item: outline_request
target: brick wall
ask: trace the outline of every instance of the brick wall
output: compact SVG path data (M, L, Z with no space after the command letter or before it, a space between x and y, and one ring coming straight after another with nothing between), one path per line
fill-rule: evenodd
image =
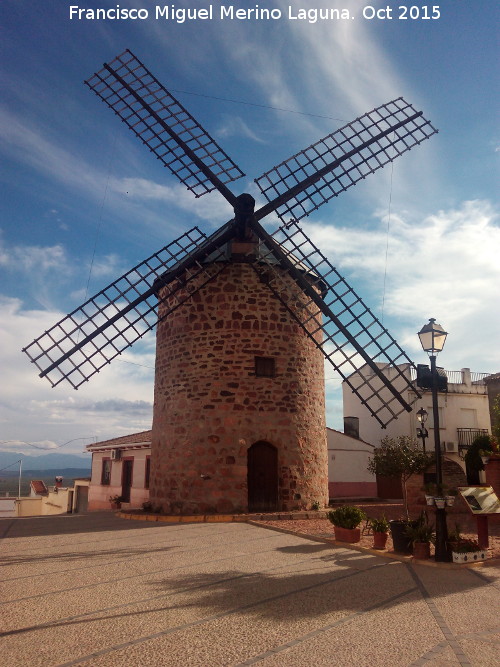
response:
M425 493L423 489L423 475L414 475L408 480L407 484L408 500L411 516L417 516L421 510L426 508ZM458 463L449 459L442 458L442 470L443 484L452 489L461 486L467 486L467 480L465 472ZM449 514L460 513L467 509L465 501L458 495L453 508L446 508ZM426 471L431 473L435 472L435 465L433 462Z
M158 325L150 494L153 503L172 513L246 511L248 507L247 474L247 449L257 441L266 441L278 449L278 510L309 509L313 501L328 502L327 450L324 405L324 363L322 355L301 327L258 278L249 263L232 261L221 275L192 295L190 299ZM275 358L276 377L255 377L254 360L256 356ZM295 292L291 306L300 317L300 299ZM160 304L160 318L165 307Z

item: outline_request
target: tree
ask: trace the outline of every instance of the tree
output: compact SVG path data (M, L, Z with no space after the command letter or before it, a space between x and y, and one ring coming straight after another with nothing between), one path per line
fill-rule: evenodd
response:
M479 471L484 469L484 465L482 461L481 454L482 452L494 454L500 453L500 450L496 433L499 430L494 428L494 435L490 435L488 434L477 436L467 450L464 458L467 468L470 469Z
M433 460L433 456L428 455L422 451L416 441L408 436L399 436L395 438L386 437L381 440L381 446L374 450L373 458L370 459L367 470L373 474L386 477L399 477L402 483L404 508L407 522L409 521L406 482L412 475L423 473Z
M492 433L495 440L496 440L497 446L500 441L500 394L498 394L493 401L491 413L492 419Z

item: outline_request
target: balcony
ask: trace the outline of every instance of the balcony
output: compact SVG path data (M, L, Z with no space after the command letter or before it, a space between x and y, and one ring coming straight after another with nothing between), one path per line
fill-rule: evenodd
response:
M457 428L458 442L459 447L462 446L470 446L475 439L479 436L489 435L488 429L468 428Z
M487 394L487 387L485 382L485 378L492 374L486 373L471 372L467 367L459 371L443 370L448 380L448 393L471 394ZM410 374L411 380L416 381L416 369L410 368Z
M458 446L459 453L462 458L464 457L466 452L475 439L479 436L489 435L488 429L468 428L457 428Z

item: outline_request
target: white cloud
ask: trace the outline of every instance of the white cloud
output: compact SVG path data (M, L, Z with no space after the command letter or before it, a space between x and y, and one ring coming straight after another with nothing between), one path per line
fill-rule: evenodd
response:
M121 363L118 359L92 378L93 382L83 385L77 393L67 385L51 389L48 381L38 378L36 368L21 351L21 346L28 343L63 317L61 312L44 310L23 310L21 300L0 297L0 365L2 369L2 382L0 386L0 417L3 440L14 440L19 442L46 443L48 449L54 444L60 445L72 438L88 437L88 443L94 437L100 440L151 428L154 373L150 366L155 366L151 352L154 347L154 334L149 334L152 340L137 344L138 357L131 349L123 356L132 363ZM80 453L85 442L77 441L64 447L64 452ZM10 445L0 444L0 449L13 449Z
M215 131L215 135L220 138L224 138L236 136L238 137L242 136L250 139L258 143L264 144L266 142L261 138L246 124L244 120L237 116L228 117L225 118L224 124Z
M212 192L201 197L197 198L181 184L163 185L141 178L126 178L118 180L114 180L111 185L113 189L128 195L141 201L154 201L166 203L174 206L188 213L194 214L201 219L214 223L218 226L233 217L233 211L227 201L217 192Z
M498 223L498 214L488 201L468 201L454 209L439 212L426 218L419 224L407 222L403 213L395 214L391 222L387 267L385 262L387 237L384 223L373 229L355 230L331 227L320 223L304 223L304 230L346 277L347 281L360 280L365 284L366 293L360 294L377 314L383 299L384 276L386 269L385 315L393 319L401 328L399 332L393 332L403 346L414 353L418 352L418 341L415 333L432 315L451 333L446 351L446 365L473 366L478 363L488 363L490 368L474 368L482 372L496 372L500 364L500 353L497 342L500 325L499 291L500 279L500 227Z
M37 274L55 269L62 274L67 274L71 272L70 264L65 249L59 244L52 246L39 246L19 245L8 247L0 240L0 266L11 271L30 273L37 272Z

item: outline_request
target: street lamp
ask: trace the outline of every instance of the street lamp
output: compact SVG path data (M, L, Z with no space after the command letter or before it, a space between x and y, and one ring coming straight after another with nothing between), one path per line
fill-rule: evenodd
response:
M428 431L425 426L425 422L427 421L428 415L427 411L423 408L420 408L416 414L417 419L420 424L420 427L417 427L417 437L422 439L423 447L423 452L426 453L425 441L428 436Z
M436 473L436 481L438 488L442 488L442 466L439 419L438 402L438 374L436 366L436 355L443 349L447 335L441 325L437 324L434 318L431 318L428 324L424 325L418 334L423 350L427 352L429 356L431 367L432 394L433 419ZM446 509L436 508L436 533L435 560L443 562L449 560L447 545L447 536Z

